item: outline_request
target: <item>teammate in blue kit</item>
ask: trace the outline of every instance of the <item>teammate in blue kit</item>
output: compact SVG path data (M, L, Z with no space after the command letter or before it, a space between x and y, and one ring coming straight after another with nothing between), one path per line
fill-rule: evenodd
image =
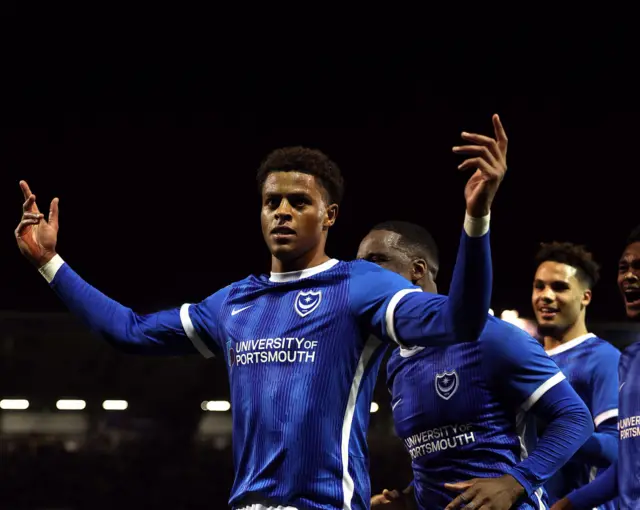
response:
M407 345L446 345L477 340L487 321L492 282L489 236L490 206L507 168L486 149L482 136L469 134L464 137L472 144L460 152L470 156L458 168L475 170L465 188L467 212L449 297L427 294L394 273L364 261L343 262L331 258L324 253L328 232L336 220L344 186L338 167L321 152L300 147L275 150L260 166L257 177L262 199L261 220L264 237L272 256L271 274L237 281L195 304L143 316L105 296L82 279L56 253L58 225L58 199L53 199L46 222L26 182L20 182L25 199L22 219L15 233L19 249L39 270L63 302L93 330L115 346L129 352L172 355L198 352L208 358L218 354L227 362L233 412L233 449L235 476L229 503L234 508L368 509L370 496L366 437L372 393L382 354L389 342ZM493 123L506 147L506 136L496 115Z
M543 485L553 473L568 461L593 432L593 422L586 406L538 342L519 328L491 316L478 342L439 347L400 345L392 354L387 367L387 382L392 398L391 405L395 427L411 457L414 480L405 491L386 491L372 498L372 507L436 509L472 508L477 509L547 509ZM363 239L358 251L358 258L376 263L403 276L427 292L436 292L435 280L438 269L437 248L431 236L422 227L404 222L387 222L377 226ZM537 443L534 415L549 424Z
M599 278L599 268L592 255L581 246L570 243L543 243L536 256L537 267L533 283L532 304L546 353L551 356L590 410L594 421L595 432L570 461L545 484L550 503L554 503L574 490L587 484L604 471L616 460L618 451L618 364L620 356L619 350L588 331L586 324L586 312L592 298L592 290ZM598 510L615 510L617 506L615 500L600 506Z
M640 339L623 350L619 364L619 403L618 428L619 432L618 459L606 472L589 484L575 491L555 504L552 510L588 510L617 498L619 510L637 510L640 506ZM627 239L627 243L618 265L618 286L623 298L627 317L633 321L640 322L640 225L635 228Z

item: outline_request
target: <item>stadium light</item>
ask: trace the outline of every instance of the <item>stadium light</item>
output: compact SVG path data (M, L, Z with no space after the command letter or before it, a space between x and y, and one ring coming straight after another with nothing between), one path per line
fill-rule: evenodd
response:
M378 411L379 410L379 406L376 402L372 402L371 404L370 411L372 413L374 413Z
M5 410L26 410L29 406L29 401L25 399L2 399L0 402L0 409Z
M201 405L201 409L208 411L215 411L222 412L230 410L231 406L228 401L204 401Z
M56 406L58 410L82 410L86 408L86 403L84 400L66 399L61 399L56 402Z
M128 407L128 402L125 400L105 400L102 405L103 409L111 411L120 410L126 410Z

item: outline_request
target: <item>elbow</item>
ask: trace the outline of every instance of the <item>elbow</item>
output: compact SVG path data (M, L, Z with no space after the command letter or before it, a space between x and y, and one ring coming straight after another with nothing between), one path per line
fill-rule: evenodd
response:
M571 419L581 431L585 441L592 436L595 431L595 427L593 421L590 411L582 401L571 406L575 408L571 414Z

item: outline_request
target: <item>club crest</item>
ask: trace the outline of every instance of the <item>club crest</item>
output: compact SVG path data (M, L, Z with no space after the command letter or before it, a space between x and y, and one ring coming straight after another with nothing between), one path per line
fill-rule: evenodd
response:
M294 305L295 310L301 317L305 317L318 308L322 298L322 294L321 291L300 291L296 297Z
M445 372L436 374L435 379L435 388L438 395L445 400L449 400L454 395L458 388L459 384L459 378L457 373L454 369L453 371L445 371Z

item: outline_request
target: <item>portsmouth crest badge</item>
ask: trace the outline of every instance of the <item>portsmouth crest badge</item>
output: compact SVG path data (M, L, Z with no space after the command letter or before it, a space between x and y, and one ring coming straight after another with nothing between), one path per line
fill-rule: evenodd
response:
M457 373L454 369L453 371L447 371L435 374L435 388L438 395L445 400L449 400L454 395L458 388L459 384L459 378Z
M304 317L308 315L318 308L322 299L322 295L321 291L300 291L295 298L294 307L296 312L302 317Z

